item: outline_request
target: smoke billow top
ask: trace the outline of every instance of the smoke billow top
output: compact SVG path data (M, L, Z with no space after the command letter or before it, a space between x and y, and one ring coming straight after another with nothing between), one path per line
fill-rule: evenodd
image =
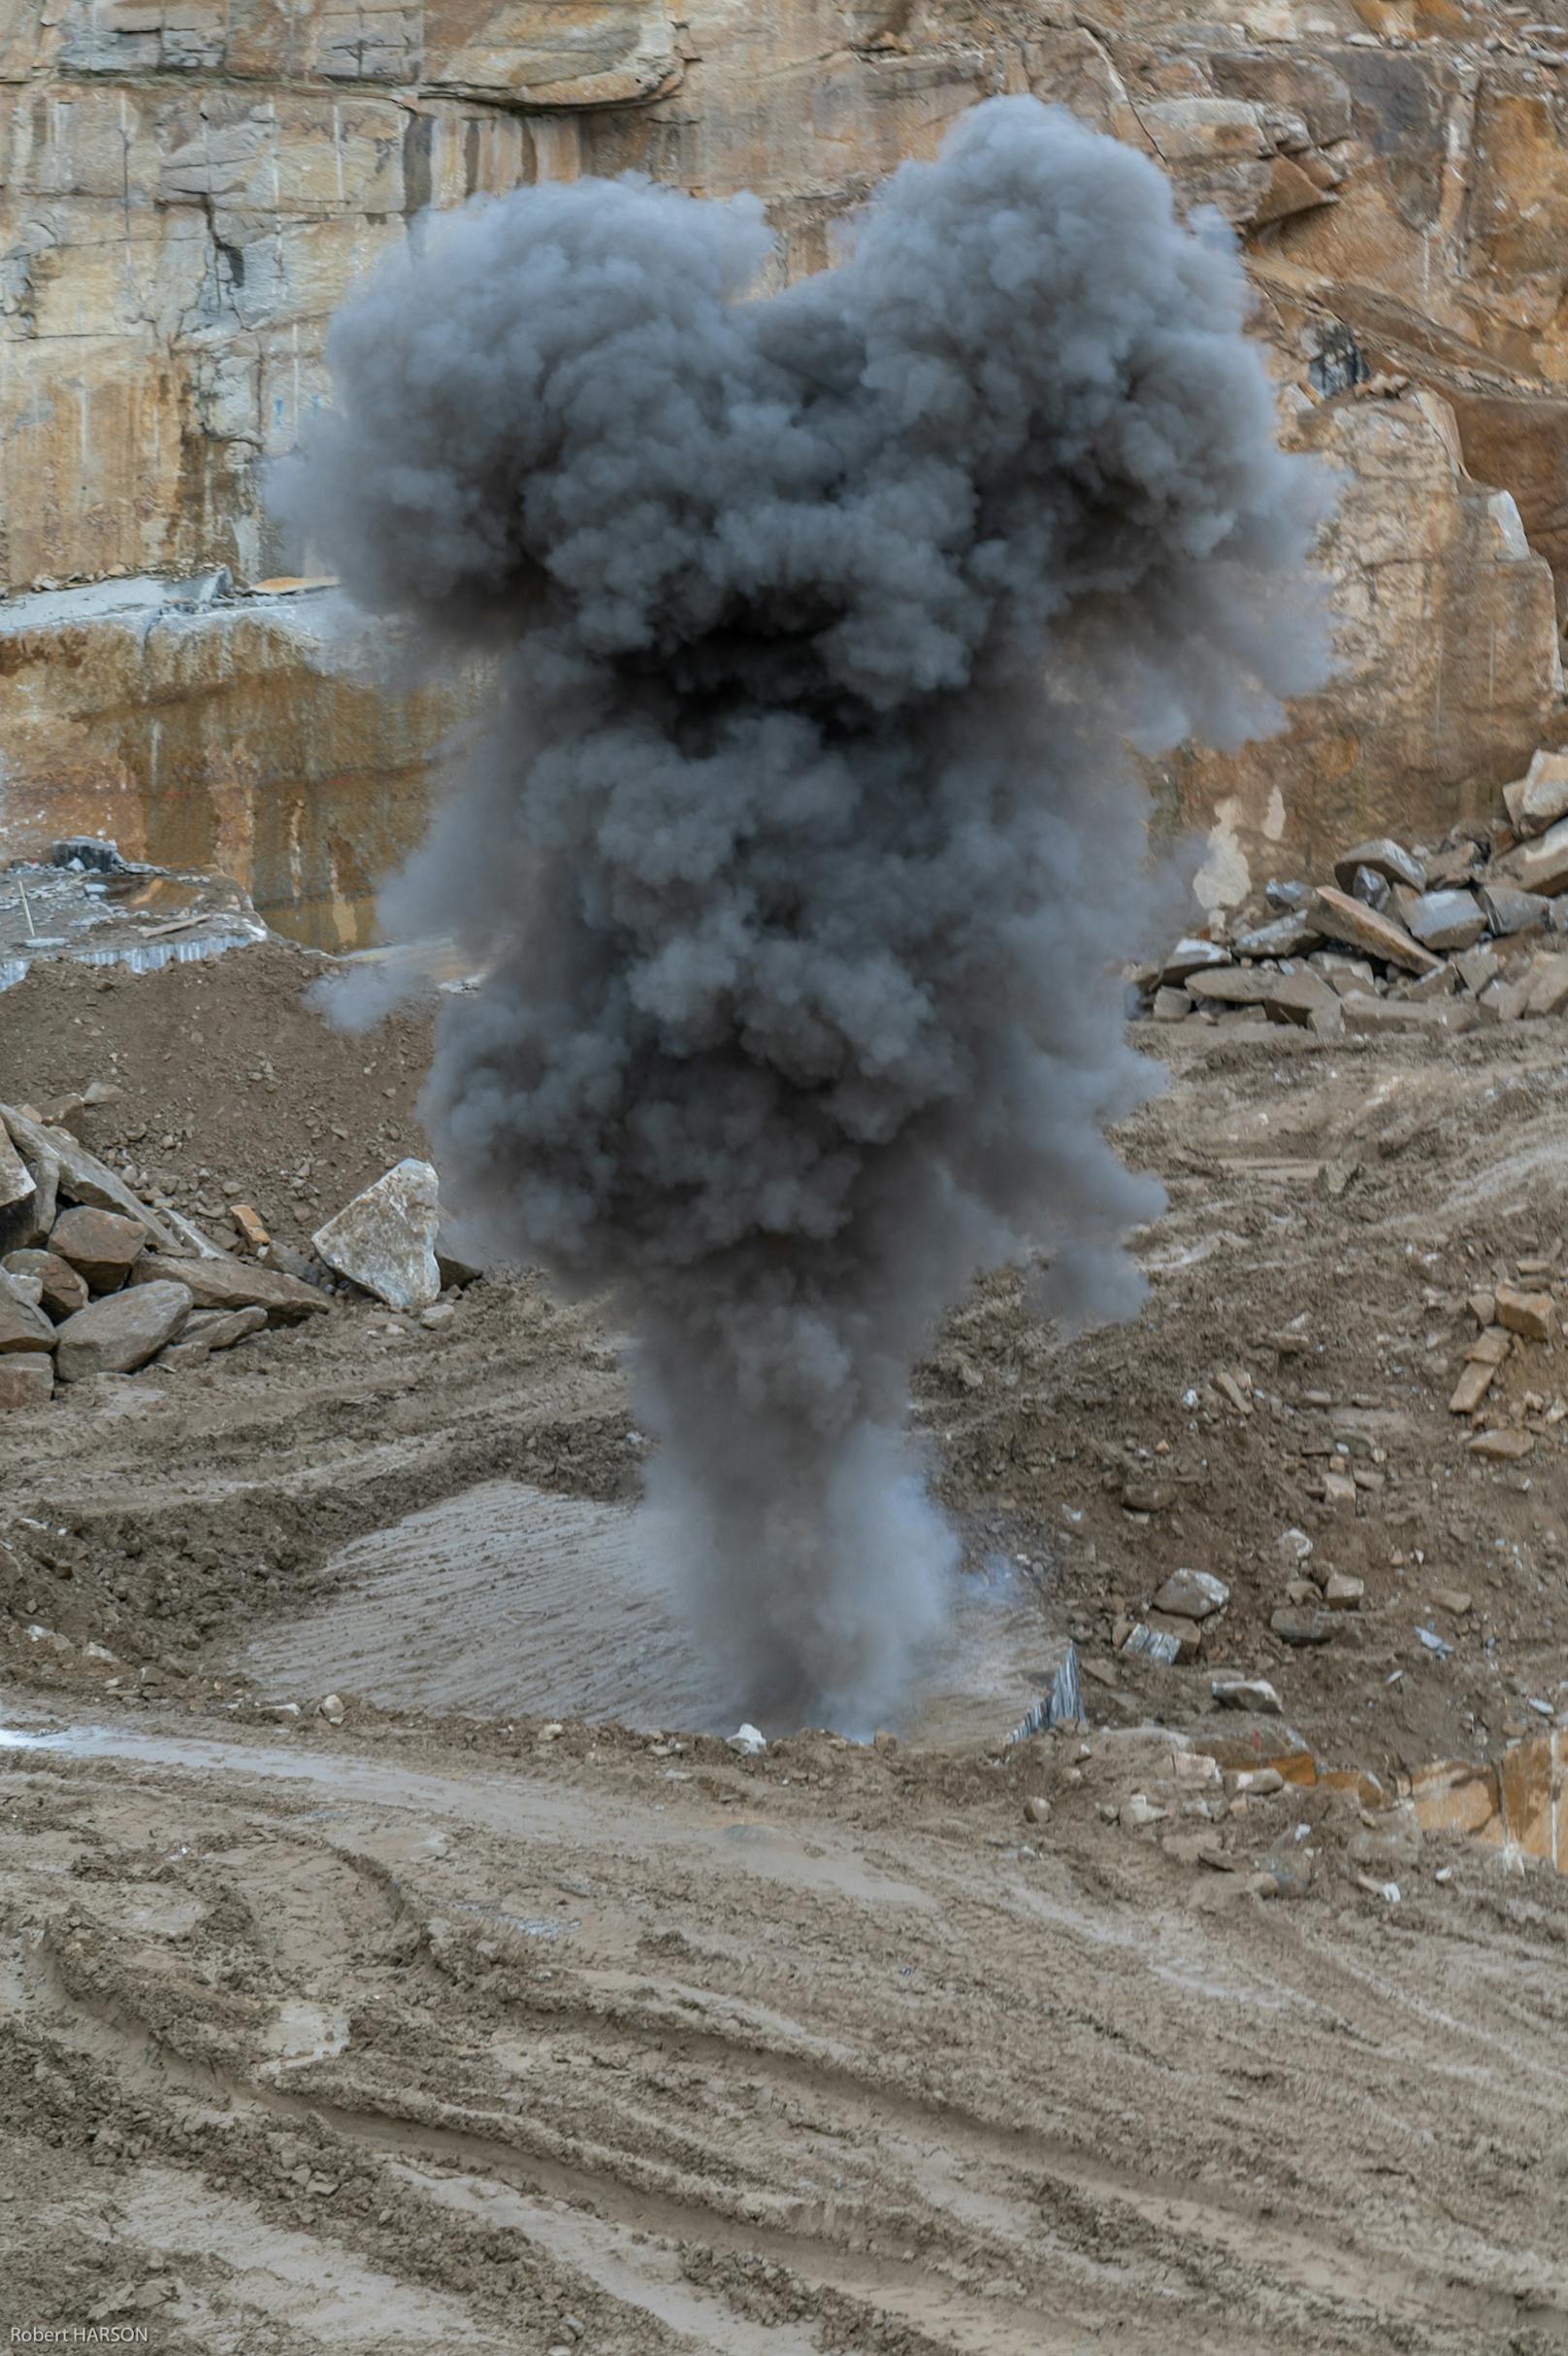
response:
M1120 1240L1160 1198L1109 1151L1103 1127L1148 1093L1147 1069L1126 1048L1117 963L1138 939L1145 818L1121 747L1256 736L1323 672L1323 635L1302 568L1326 501L1319 474L1276 448L1270 384L1244 332L1246 282L1223 228L1187 229L1149 161L1026 98L968 114L933 164L905 164L870 200L836 269L758 299L771 242L758 200L702 201L638 179L534 187L451 217L416 255L380 268L335 320L329 351L339 405L283 474L276 504L336 562L356 600L458 646L502 649L498 708L473 770L394 893L396 929L455 932L489 974L444 1011L426 1106L447 1184L502 1243L579 1293L608 1292L637 1332L638 1412L660 1439L648 1485L678 1528L685 1603L729 1706L778 1722L874 1718L937 1627L957 1550L903 1438L910 1360L978 1265L1042 1246L1059 1307L1122 1314L1139 1295Z

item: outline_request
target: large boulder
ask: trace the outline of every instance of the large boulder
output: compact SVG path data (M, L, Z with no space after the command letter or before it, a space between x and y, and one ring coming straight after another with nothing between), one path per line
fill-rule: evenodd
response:
M327 1265L397 1310L415 1310L434 1304L442 1287L435 1246L441 1224L438 1175L430 1163L407 1158L365 1190L312 1236L313 1249Z
M143 1365L178 1334L191 1310L192 1294L182 1283L158 1282L131 1287L95 1301L54 1329L56 1373L61 1382L75 1382L101 1373L129 1373Z

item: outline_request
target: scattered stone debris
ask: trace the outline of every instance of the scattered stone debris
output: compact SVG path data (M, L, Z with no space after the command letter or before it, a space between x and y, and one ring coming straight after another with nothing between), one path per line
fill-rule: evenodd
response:
M1383 837L1356 843L1334 860L1332 882L1272 879L1261 898L1212 917L1205 933L1183 937L1168 955L1135 974L1145 1013L1160 1023L1192 1027L1264 1019L1290 1024L1324 1041L1394 1031L1432 1033L1555 1016L1568 1008L1568 753L1541 751L1525 776L1502 790L1506 810L1489 833L1455 831L1434 851L1421 851Z

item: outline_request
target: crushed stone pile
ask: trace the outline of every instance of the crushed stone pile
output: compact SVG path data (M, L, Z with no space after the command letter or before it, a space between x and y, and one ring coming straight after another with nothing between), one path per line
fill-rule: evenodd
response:
M1325 1041L1395 1031L1451 1033L1561 1014L1568 1000L1568 752L1540 751L1525 775L1503 789L1504 810L1492 823L1462 822L1435 848L1421 850L1382 836L1350 845L1334 863L1332 880L1270 879L1262 898L1226 912L1132 974L1141 1011L1158 1023L1201 1026L1265 1021L1295 1026Z

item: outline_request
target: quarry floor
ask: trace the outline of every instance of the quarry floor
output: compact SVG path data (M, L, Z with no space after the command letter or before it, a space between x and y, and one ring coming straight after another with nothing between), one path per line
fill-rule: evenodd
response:
M1568 1691L1568 1473L1562 1345L1519 1345L1493 1391L1535 1436L1518 1462L1478 1460L1447 1404L1474 1330L1467 1294L1557 1251L1568 1186L1568 1075L1560 1028L1330 1045L1241 1021L1179 1045L1171 1084L1120 1141L1167 1184L1169 1211L1136 1240L1151 1293L1133 1324L1066 1337L1029 1310L1025 1271L990 1275L949 1322L914 1383L912 1415L970 1558L1052 1647L1078 1642L1090 1731L1004 1746L1006 1727L856 1744L818 1730L732 1753L721 1709L585 1722L519 1658L514 1706L501 1700L515 1625L502 1579L364 1586L377 1532L515 1483L561 1512L630 1515L641 1462L613 1335L521 1276L487 1276L436 1330L364 1304L253 1341L183 1377L104 1378L4 1420L0 1532L16 1551L0 1643L0 2326L138 2328L171 2352L582 2350L591 2356L1082 2351L1542 2351L1568 2346L1568 2062L1561 2035L1568 1886L1546 1862L1398 1825L1352 1792L1290 1788L1224 1822L1230 1871L1206 1863L1115 1814L1171 1773L1173 1739L1212 1736L1211 1677L1266 1676L1303 1746L1384 1785L1438 1757L1493 1762ZM38 970L0 1006L0 1097L117 1080L91 1143L131 1143L198 1194L236 1185L288 1236L416 1140L419 1020L347 1048L299 1003L312 961L270 948L116 982ZM1230 1586L1196 1662L1165 1668L1115 1650L1115 1632L1184 1564ZM1288 1645L1270 1625L1296 1563L1291 1529L1366 1591L1326 1644ZM647 1676L647 1628L616 1625L613 1585L584 1579L598 1673ZM1315 1866L1261 1897L1245 1869L1301 1849ZM1312 1493L1335 1463L1371 1475L1349 1507ZM409 1701L420 1661L462 1670Z

